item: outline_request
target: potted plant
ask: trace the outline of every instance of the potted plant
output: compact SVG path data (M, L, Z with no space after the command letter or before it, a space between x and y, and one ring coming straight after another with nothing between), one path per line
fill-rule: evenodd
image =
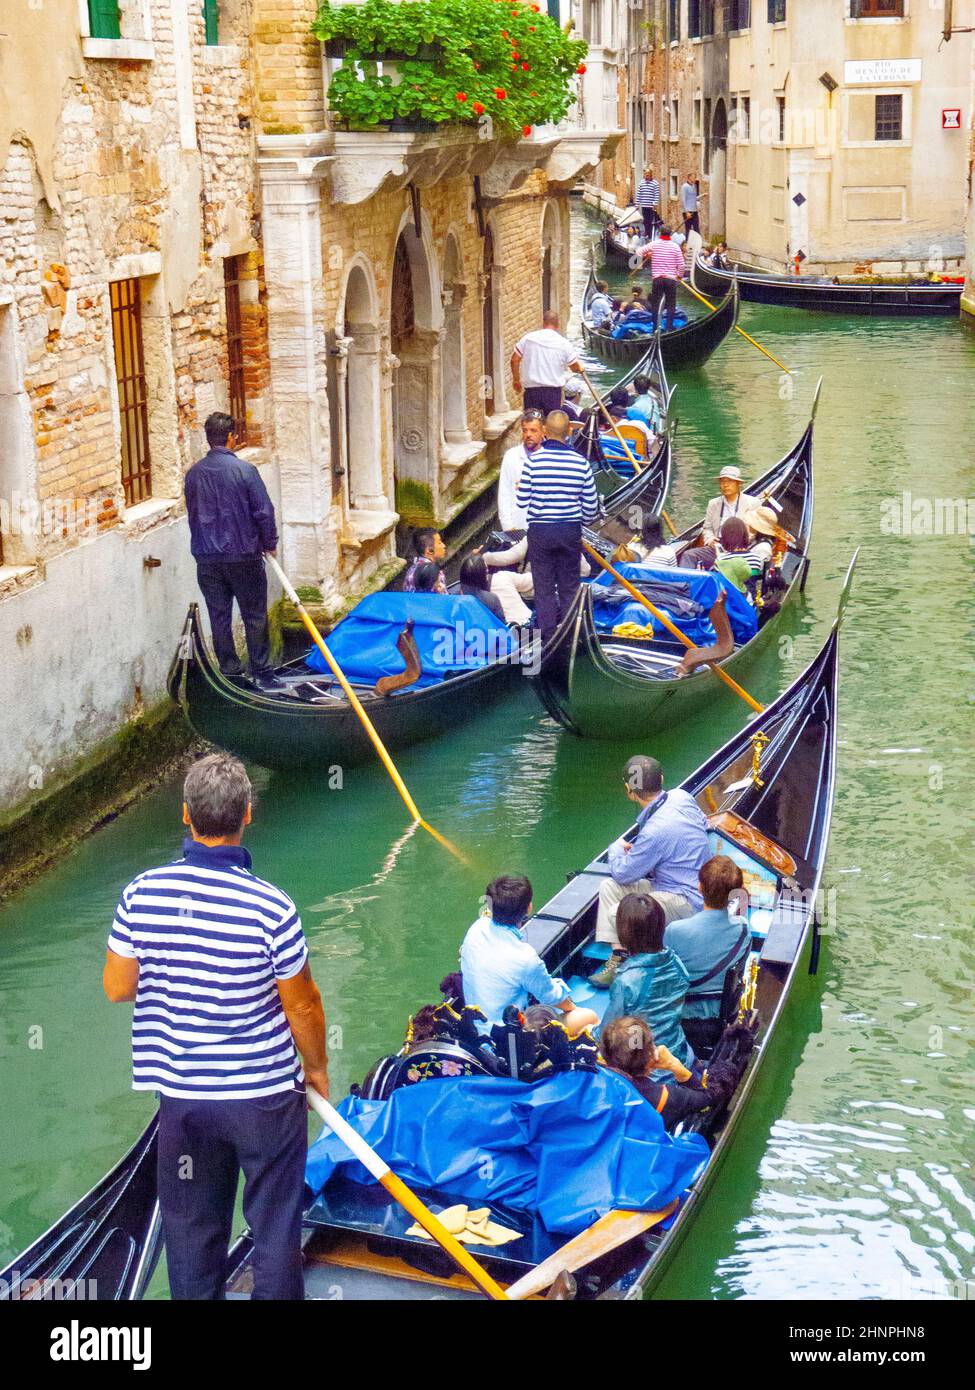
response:
M332 73L327 97L333 114L352 129L431 128L446 124L479 125L492 136L510 139L530 135L533 125L561 120L575 97L573 76L585 70L586 43L566 35L538 4L505 0L367 0L361 5L334 6L323 0L312 29L330 57L342 57L342 65Z

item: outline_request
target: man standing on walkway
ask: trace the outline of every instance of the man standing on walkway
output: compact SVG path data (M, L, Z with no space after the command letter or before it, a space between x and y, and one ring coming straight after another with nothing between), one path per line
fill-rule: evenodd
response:
M159 1092L158 1191L172 1298L215 1301L223 1296L239 1171L244 1173L243 1213L253 1235L254 1299L302 1300L301 1224L307 1137L305 1081L328 1097L325 1021L321 998L310 971L306 944L295 903L275 886L254 876L240 838L251 819L251 785L241 762L219 752L194 763L184 781L183 821L189 828L181 859L138 875L122 892L109 940L104 975L104 991L112 1002L133 1001L133 1089Z
M652 167L646 167L644 173L643 178L636 190L636 203L642 214L646 236L652 239L660 222L659 210L660 192L659 182L654 178Z
M559 332L560 322L557 311L550 309L543 314L543 328L524 335L516 346L510 360L513 386L518 395L524 392L525 409L536 408L546 413L560 409L562 402L562 389L568 371L581 373L582 369L577 359L577 349Z
M662 226L657 240L641 248L642 257L651 261L651 284L650 307L655 323L660 324L661 305L666 305L667 320L661 331L671 331L677 302L677 283L685 274L685 263L682 249L671 239L672 233L670 227Z
M258 468L234 454L233 419L228 415L217 411L207 418L204 428L210 451L187 471L184 486L191 537L191 549L197 563L197 579L208 609L214 648L222 673L233 676L243 673L232 632L233 601L237 601L244 624L251 675L261 684L271 679L267 603L267 584L262 553L276 551L278 540L273 506Z
M508 534L523 535L527 527L527 520L524 510L519 507L517 501L517 489L527 459L535 453L541 445L544 433L544 414L539 410L533 408L524 410L521 423L522 441L507 450L503 456L498 485L497 507L500 529Z
M545 419L545 437L539 449L527 458L517 489L517 505L526 511L528 556L533 578L537 623L544 641L554 632L571 605L580 584L580 563L582 556L582 522L595 520L600 507L589 462L568 444L570 421L562 410L551 411Z
M692 229L700 235L699 212L699 200L700 196L697 182L693 173L689 172L681 189L681 203L683 215L685 239L689 236Z

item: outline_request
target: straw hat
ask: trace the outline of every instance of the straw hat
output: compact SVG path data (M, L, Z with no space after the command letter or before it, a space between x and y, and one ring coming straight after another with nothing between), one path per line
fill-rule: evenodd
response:
M740 483L743 481L741 469L737 466L729 465L723 467L718 474L719 479L729 479Z
M760 506L743 515L742 519L751 530L769 536L776 537L783 534L783 528L779 525L775 511L769 506Z

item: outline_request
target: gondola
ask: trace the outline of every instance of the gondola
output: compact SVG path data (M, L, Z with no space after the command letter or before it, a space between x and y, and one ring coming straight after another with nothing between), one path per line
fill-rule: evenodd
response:
M683 327L660 333L662 361L668 369L699 366L707 360L736 326L739 304L738 295L733 279L722 300L711 312L692 320ZM591 271L583 298L581 313L582 332L587 349L608 361L632 364L643 357L646 349L644 337L616 338L596 329L588 318L588 306L595 291L595 278Z
M685 649L671 638L650 641L598 633L593 612L594 590L583 584L569 613L543 648L538 671L529 678L546 709L562 726L582 737L644 736L695 713L723 688L712 670L704 668L680 680L673 675ZM778 464L745 489L753 495L771 499L780 509L778 523L796 539L782 563L782 578L787 586L778 598L782 608L805 583L813 515L813 430L819 391L818 385L810 419L800 441ZM772 615L749 641L737 647L719 665L737 679L766 647L779 622ZM700 523L672 541L681 554L700 534ZM680 570L658 571L662 583L680 579Z
M735 279L742 301L855 316L958 316L964 283L861 283L852 278L838 282L829 277L775 275L740 266L727 271L710 268L699 255L691 269L692 284L707 296L723 296Z
M631 268L632 259L646 239L641 211L633 206L612 223L606 226L600 238L605 261L609 264L620 267Z
M311 672L302 660L289 662L274 671L278 688L263 690L222 674L204 637L198 604L190 606L168 679L169 696L183 709L194 730L204 738L241 757L273 769L356 765L375 757L375 750L359 719L332 676ZM484 665L446 677L437 684L415 685L386 694L377 693L374 681L354 682L356 692L386 747L391 750L415 744L476 716L482 706L511 689L521 674L522 649L516 636L504 634L509 647L491 646ZM463 611L444 608L443 631L449 635L458 621L467 624L466 636L475 635L473 609L495 621L474 599L420 595L399 595L403 599L428 599L467 606ZM390 629L389 649L398 645L396 630Z
M0 1300L25 1301L40 1298L73 1298L104 1301L141 1299L151 1277L160 1252L161 1233L156 1181L157 1122L155 1115L143 1133L118 1164L54 1225L0 1271Z
M579 1271L574 1296L584 1300L635 1300L649 1295L687 1237L741 1126L762 1072L774 1066L787 1005L817 968L821 925L816 907L828 842L834 794L837 735L838 637L852 579L851 563L831 633L815 660L784 693L681 784L706 811L714 850L736 857L747 875L752 949L741 990L730 990L723 1016L730 1023L714 1054L741 1046L741 1077L728 1103L688 1126L704 1136L711 1155L669 1219ZM406 1232L410 1221L378 1186L364 1186L335 1174L306 1212L303 1245L306 1298L389 1301L477 1297L474 1287L431 1245ZM593 941L598 890L607 869L605 852L578 873L526 923L525 934L554 972L566 979L577 1001L597 993L585 983L601 956ZM491 1216L522 1236L507 1245L472 1252L502 1286L518 1280L565 1237L540 1246L538 1224L522 1211L491 1205ZM476 1068L478 1059L462 1046L439 1043L408 1049L375 1065L362 1089L363 1097L382 1098L411 1079L406 1069L435 1054ZM227 1297L245 1297L251 1286L251 1240L245 1231L231 1252ZM463 1199L462 1193L427 1188L417 1194L437 1213ZM419 1088L451 1086L450 1080L424 1080Z

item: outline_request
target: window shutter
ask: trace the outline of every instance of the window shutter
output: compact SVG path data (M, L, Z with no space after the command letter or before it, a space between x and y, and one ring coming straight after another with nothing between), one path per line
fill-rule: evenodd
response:
M89 19L91 32L93 38L120 39L120 27L119 10L117 0L88 0Z
M205 22L205 43L209 46L215 46L219 44L219 0L203 0L203 14Z

